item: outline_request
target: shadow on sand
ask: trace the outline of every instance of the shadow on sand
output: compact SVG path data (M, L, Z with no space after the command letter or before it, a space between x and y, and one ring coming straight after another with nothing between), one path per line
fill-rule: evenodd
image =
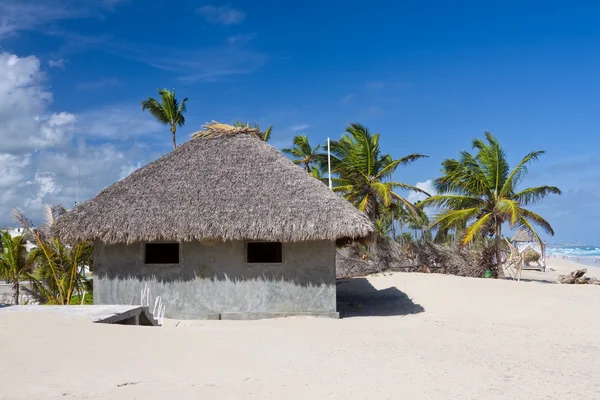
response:
M421 313L425 311L422 306L413 302L406 294L395 287L379 290L372 286L366 278L353 278L349 279L342 279L337 282L337 309L342 318L362 316L398 316Z

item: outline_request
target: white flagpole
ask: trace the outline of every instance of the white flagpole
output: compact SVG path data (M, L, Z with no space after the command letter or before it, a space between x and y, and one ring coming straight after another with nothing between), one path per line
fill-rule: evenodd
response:
M327 141L328 149L328 177L329 187L331 191L332 189L331 170L330 148L330 140L328 137Z

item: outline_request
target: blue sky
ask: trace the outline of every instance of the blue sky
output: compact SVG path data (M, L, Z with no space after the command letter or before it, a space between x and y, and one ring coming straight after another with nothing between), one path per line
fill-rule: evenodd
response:
M572 2L545 2L415 1L396 2L308 1L293 3L281 1L237 2L105 0L0 1L0 121L0 209L0 225L10 223L10 210L18 205L35 217L42 203L74 203L78 176L81 182L79 196L83 200L136 168L169 151L170 133L140 110L140 100L155 95L157 87L177 88L178 95L189 97L187 124L177 132L180 142L210 119L227 122L238 119L275 125L272 144L281 148L289 145L294 134L304 133L316 144L340 136L348 122L359 122L380 133L383 150L398 157L417 151L431 157L397 171L396 179L426 187L438 174L441 161L469 148L472 140L487 130L498 136L513 164L531 150L544 149L548 153L532 167L525 185L551 184L559 186L565 193L536 207L554 226L557 233L550 241L576 241L600 245L600 166L598 130L600 119L600 31L600 7Z

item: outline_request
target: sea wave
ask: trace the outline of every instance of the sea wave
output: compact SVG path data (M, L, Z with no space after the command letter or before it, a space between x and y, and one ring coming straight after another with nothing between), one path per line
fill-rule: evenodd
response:
M595 246L582 246L569 245L565 246L548 246L547 253L554 256L577 257L600 257L600 248Z

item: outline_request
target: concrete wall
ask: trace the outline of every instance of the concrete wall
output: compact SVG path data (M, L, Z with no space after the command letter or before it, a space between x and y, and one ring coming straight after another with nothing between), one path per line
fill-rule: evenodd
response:
M0 304L13 304L13 298L12 285L11 283L7 283L2 279L0 282ZM20 286L19 303L20 305L29 304L39 304L36 298L28 293L27 289L31 289L31 285L27 282L21 282Z
M332 313L336 311L335 245L331 240L283 244L283 262L279 264L246 264L246 242L189 242L180 244L180 263L176 265L145 265L143 261L144 247L142 243L130 245L105 245L100 242L95 243L94 304L139 304L142 290L147 282L152 302L156 296L161 296L166 305L165 317L180 318L207 318L210 313L226 313L244 315L278 313Z

